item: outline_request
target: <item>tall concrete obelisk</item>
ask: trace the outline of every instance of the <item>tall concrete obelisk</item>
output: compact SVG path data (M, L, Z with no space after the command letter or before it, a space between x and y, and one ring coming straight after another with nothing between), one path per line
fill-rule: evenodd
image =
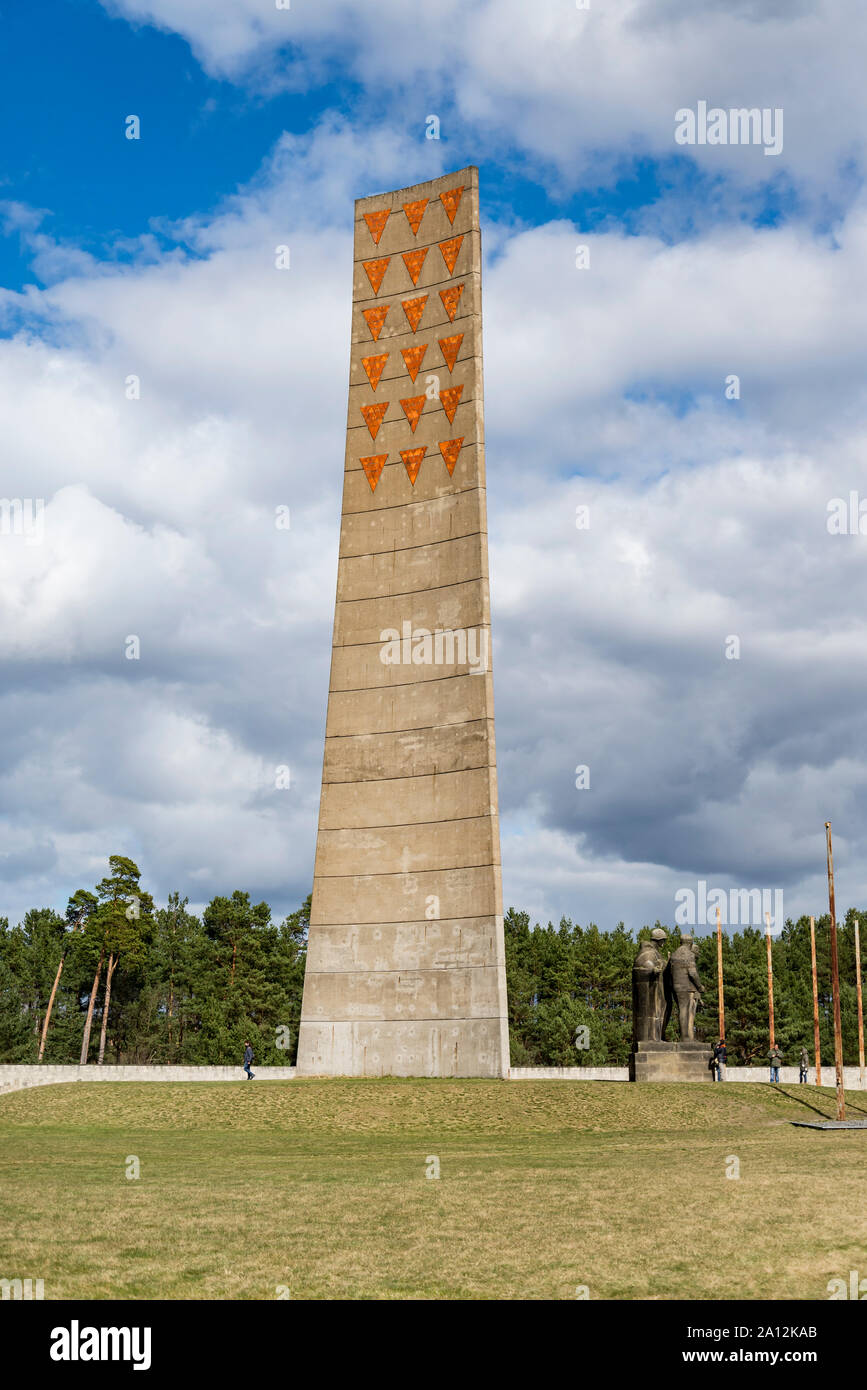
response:
M352 336L347 437L334 635L313 896L297 1065L301 1075L504 1076L509 1060L492 685L482 393L481 257L477 168L356 203Z

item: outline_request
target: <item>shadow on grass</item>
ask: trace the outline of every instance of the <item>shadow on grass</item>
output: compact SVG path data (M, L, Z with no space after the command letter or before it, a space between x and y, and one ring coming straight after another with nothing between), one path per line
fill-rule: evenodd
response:
M798 1103L826 1119L836 1119L836 1103L831 1097L820 1097L831 1109L825 1110L814 1104L797 1089L793 1091L777 1083L768 1083L770 1089ZM850 1109L856 1111L861 1115L867 1115L867 1109L863 1106L851 1101L847 1095L846 1102L847 1113Z

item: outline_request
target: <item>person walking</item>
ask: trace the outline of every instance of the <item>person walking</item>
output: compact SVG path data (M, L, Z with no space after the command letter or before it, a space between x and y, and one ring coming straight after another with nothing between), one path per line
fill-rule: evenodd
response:
M769 1054L770 1062L770 1077L771 1083L779 1083L780 1079L780 1069L783 1060L782 1055L778 1046L774 1045L770 1050Z
M715 1081L722 1082L726 1080L727 1047L724 1040L720 1039L714 1049L715 1075Z
M800 1048L799 1069L799 1082L803 1084L807 1083L808 1078L809 1056L806 1047Z
M250 1080L254 1079L254 1075L251 1070L251 1066L254 1059L254 1055L252 1047L249 1041L245 1041L244 1060L244 1070L247 1074L247 1079Z

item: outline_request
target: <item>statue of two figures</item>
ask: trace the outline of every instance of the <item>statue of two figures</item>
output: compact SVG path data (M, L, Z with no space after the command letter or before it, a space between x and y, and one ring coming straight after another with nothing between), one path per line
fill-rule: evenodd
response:
M691 934L682 934L680 945L666 961L661 949L667 940L667 932L655 927L649 939L641 942L633 967L633 1030L635 1042L664 1040L671 1013L673 1001L677 1001L681 1041L695 1039L695 1018L702 991L696 964L696 955Z

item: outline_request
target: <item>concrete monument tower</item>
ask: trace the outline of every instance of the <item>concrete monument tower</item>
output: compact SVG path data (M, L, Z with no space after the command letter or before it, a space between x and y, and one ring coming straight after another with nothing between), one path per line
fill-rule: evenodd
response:
M301 1075L505 1076L509 1063L490 636L482 390L481 257L477 168L356 202L349 405L334 634L311 920L298 1052Z

